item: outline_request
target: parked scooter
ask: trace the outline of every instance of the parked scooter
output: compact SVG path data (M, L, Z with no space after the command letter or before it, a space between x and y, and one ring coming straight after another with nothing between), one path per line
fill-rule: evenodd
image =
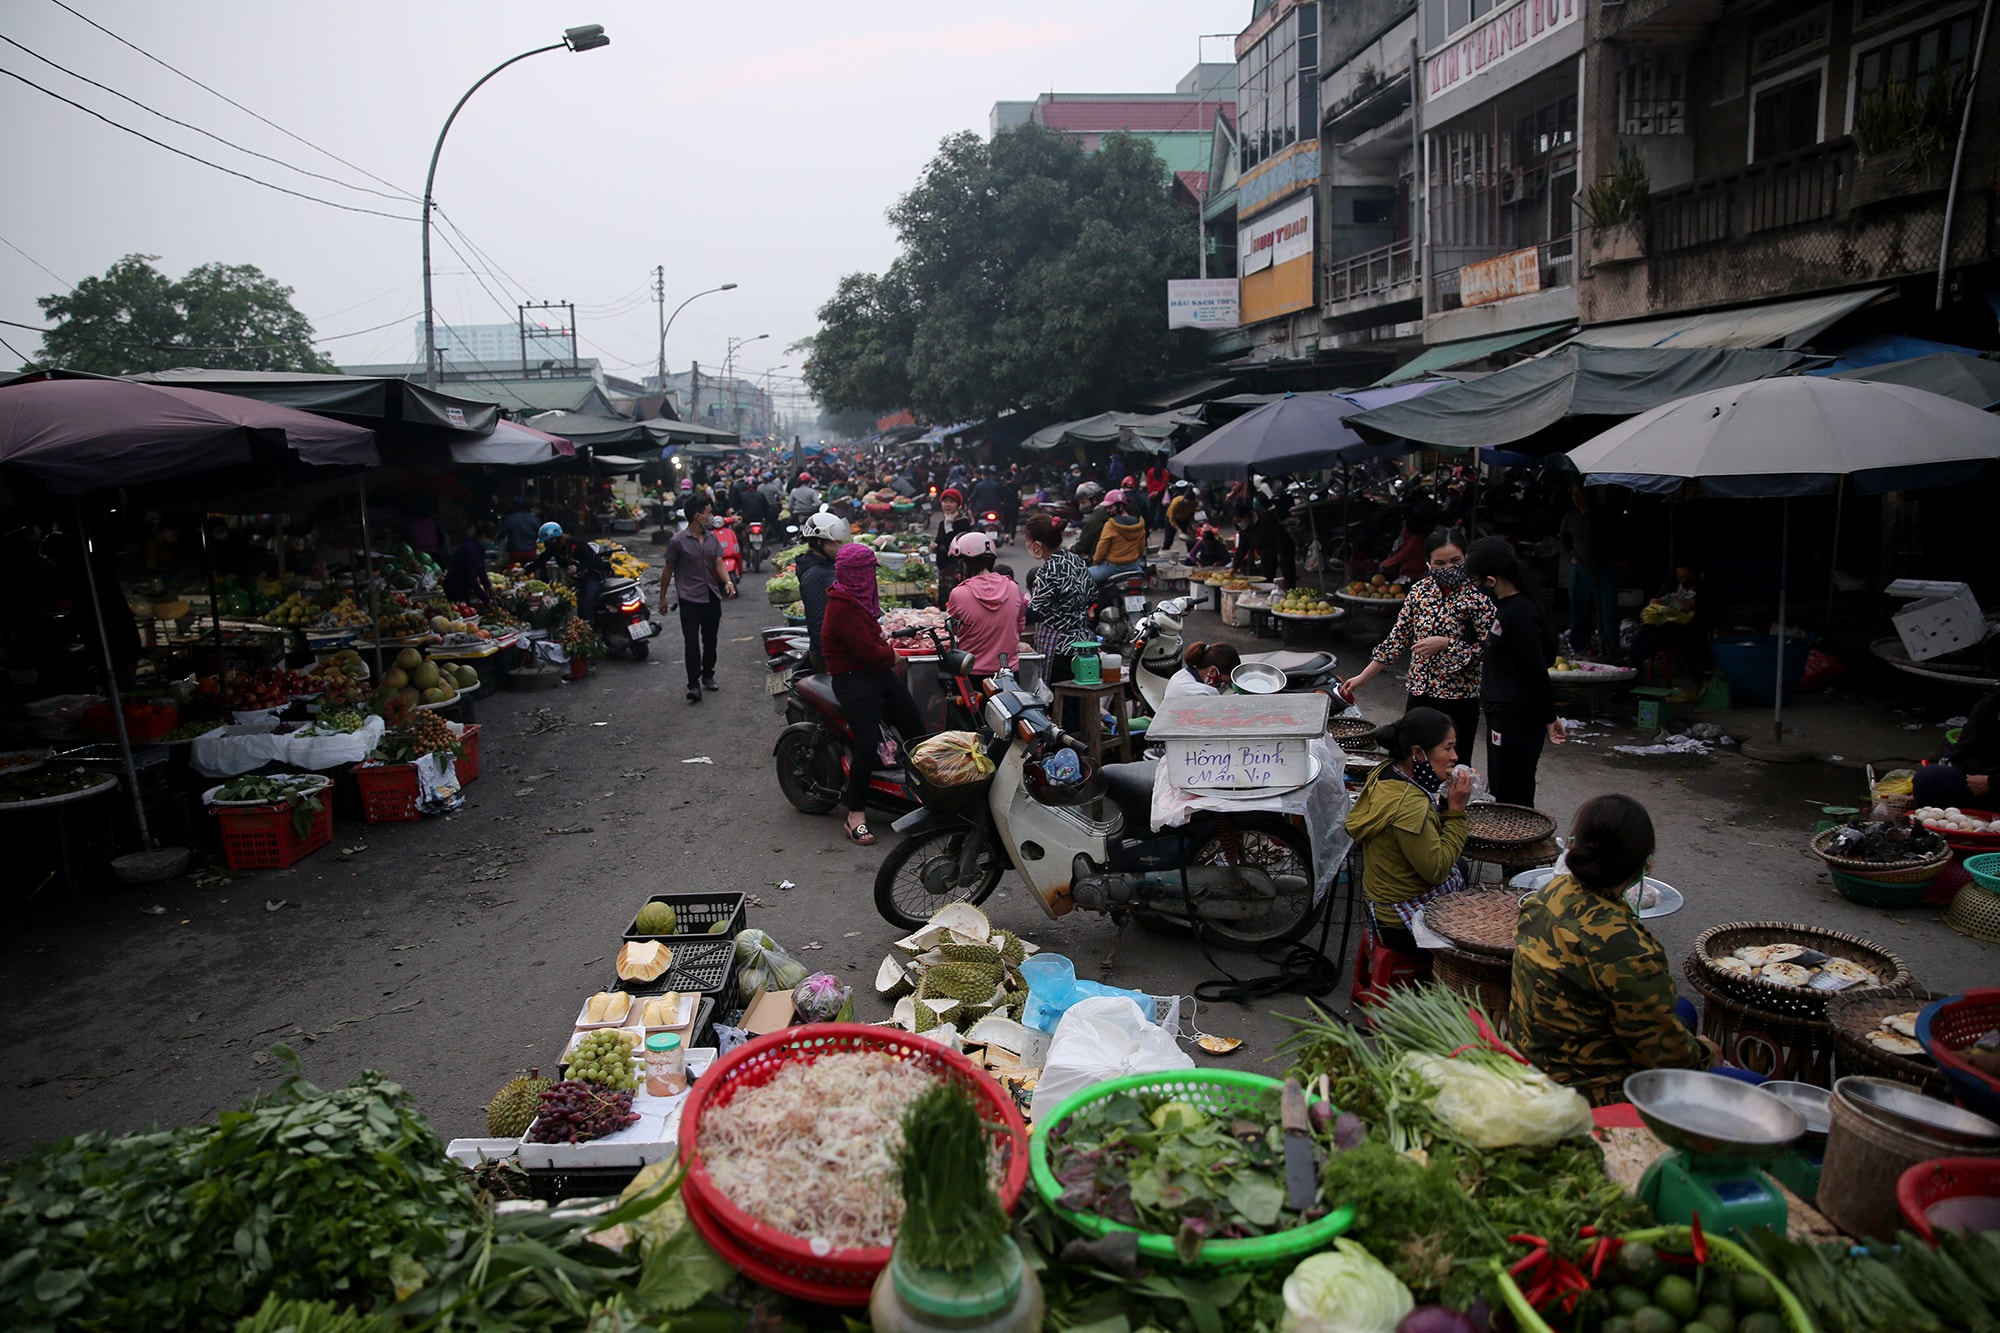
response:
M1165 599L1137 624L1130 668L1136 687L1150 709L1156 710L1164 699L1168 680L1182 668L1183 620L1195 604L1192 598ZM1337 672L1337 656L1325 651L1281 650L1243 655L1243 664L1262 663L1275 667L1286 675L1285 692L1321 692L1334 696L1335 711L1347 708L1349 702L1335 693L1342 681Z
M1115 575L1109 579L1095 584L1088 620L1105 651L1120 652L1134 640L1135 621L1146 612L1147 573L1141 571Z
M742 546L743 557L750 571L757 572L761 570L767 551L767 524L760 519L748 523Z
M593 625L611 653L625 652L634 662L645 660L649 653L650 641L658 632L658 624L651 619L639 581L633 578L615 577L602 581L593 614Z
M1060 786L1045 775L1043 760L1064 746L1083 755L1084 745L1055 726L1044 706L1003 671L988 680L984 710L995 773L983 782L949 788L918 782L922 808L894 822L905 838L889 852L875 878L875 903L884 919L904 929L918 929L948 902L983 903L1010 867L1026 882L1036 903L1053 919L1077 908L1108 912L1121 924L1132 915L1185 924L1198 918L1204 931L1219 943L1249 951L1304 935L1315 913L1311 842L1300 820L1275 813L1224 814L1199 811L1184 825L1151 832L1154 761L1092 767L1086 759L1078 782Z

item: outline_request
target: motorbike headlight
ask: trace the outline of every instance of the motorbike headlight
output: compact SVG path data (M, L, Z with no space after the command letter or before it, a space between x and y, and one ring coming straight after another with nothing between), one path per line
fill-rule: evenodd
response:
M985 720L990 731L996 735L1005 735L1011 725L1011 713L998 694L987 700L984 709Z

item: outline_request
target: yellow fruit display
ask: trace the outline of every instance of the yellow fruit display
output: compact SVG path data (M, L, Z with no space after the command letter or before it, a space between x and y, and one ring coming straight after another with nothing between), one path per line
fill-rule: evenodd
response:
M630 941L619 950L615 965L617 974L621 979L648 982L655 980L666 972L672 961L672 951L659 941Z
M294 592L263 616L262 621L267 625L288 627L311 625L320 620L321 610L307 594Z

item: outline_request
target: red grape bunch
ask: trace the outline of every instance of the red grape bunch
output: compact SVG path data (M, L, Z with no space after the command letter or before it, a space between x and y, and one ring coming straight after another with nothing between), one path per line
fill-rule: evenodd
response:
M566 1079L551 1086L540 1094L540 1110L527 1136L528 1141L542 1143L583 1143L617 1132L637 1122L640 1117L631 1111L632 1092L624 1090L609 1090L586 1081Z

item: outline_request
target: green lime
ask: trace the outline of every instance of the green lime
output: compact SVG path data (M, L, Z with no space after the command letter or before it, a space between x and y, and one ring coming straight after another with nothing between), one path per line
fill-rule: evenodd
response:
M1737 1322L1734 1310L1728 1305L1715 1300L1702 1305L1699 1314L1699 1322L1709 1327L1716 1333L1735 1333Z
M1630 1333L1678 1333L1679 1321L1666 1310L1654 1305L1647 1305L1630 1315Z
M1644 1289L1626 1285L1620 1285L1611 1289L1610 1296L1612 1309L1616 1314L1630 1316L1651 1302Z
M1625 1244L1618 1252L1619 1271L1625 1279L1635 1285L1648 1288L1659 1279L1663 1271L1663 1265L1653 1247L1645 1242L1634 1241Z
M1631 1333L1631 1320L1628 1316L1618 1315L1606 1319L1600 1327L1600 1333Z
M1744 1316L1737 1325L1736 1333L1786 1333L1786 1324L1777 1314L1767 1311L1755 1311Z
M1758 1273L1742 1272L1735 1274L1732 1281L1733 1293L1733 1303L1740 1309L1762 1311L1773 1310L1778 1304L1776 1292L1768 1279Z
M1682 1325L1681 1333L1720 1333L1703 1322L1698 1320Z
M1654 1303L1683 1321L1694 1316L1699 1306L1699 1298L1693 1281L1678 1275L1670 1275L1661 1279L1653 1290Z

